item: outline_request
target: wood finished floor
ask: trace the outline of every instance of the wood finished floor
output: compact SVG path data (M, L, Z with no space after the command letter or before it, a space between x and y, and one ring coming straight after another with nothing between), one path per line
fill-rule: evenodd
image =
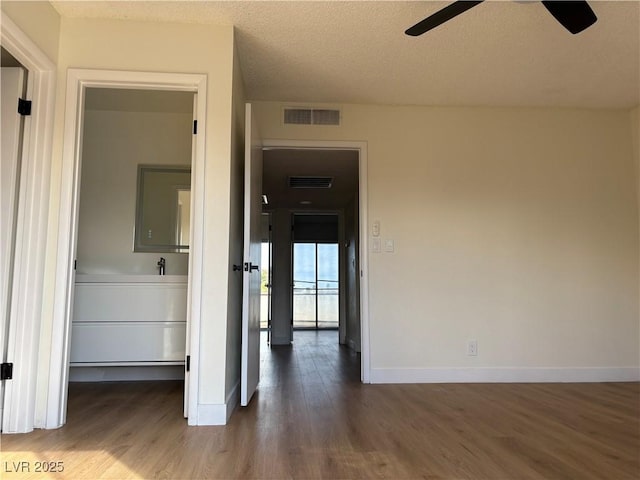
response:
M337 346L337 333L299 332L292 348L263 349L261 386L250 407L236 410L227 427L188 427L182 416L182 383L160 382L70 385L68 422L62 429L2 436L0 478L25 480L30 478L79 479L164 479L341 478L506 479L640 479L640 385L636 383L582 384L484 384L366 385L359 384L359 357ZM34 472L37 461L63 462L64 472L44 474ZM31 472L15 472L18 462L25 462Z

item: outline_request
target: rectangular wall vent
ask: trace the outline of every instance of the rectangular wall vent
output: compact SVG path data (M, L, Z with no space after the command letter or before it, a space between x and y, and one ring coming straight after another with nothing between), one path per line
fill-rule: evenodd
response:
M333 180L333 177L305 176L290 176L289 179L289 188L315 188L324 189L331 188Z
M304 108L292 108L288 107L284 109L284 124L307 125L340 125L340 110Z

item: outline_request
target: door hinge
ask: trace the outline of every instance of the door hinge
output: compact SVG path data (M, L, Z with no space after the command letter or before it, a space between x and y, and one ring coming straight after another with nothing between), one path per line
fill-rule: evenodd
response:
M187 355L186 357L185 368L186 372L189 372L190 370L190 355Z
M13 371L13 363L3 363L1 364L0 365L0 380L7 380L12 379Z
M31 116L32 101L19 98L18 101L18 113L23 116Z
M193 134L197 134L197 122L198 124L197 120L194 120L193 123Z

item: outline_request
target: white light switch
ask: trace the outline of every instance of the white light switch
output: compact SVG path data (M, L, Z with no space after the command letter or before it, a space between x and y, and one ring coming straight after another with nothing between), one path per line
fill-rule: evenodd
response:
M380 222L376 220L376 221L373 222L372 229L372 234L374 237L378 237L380 234Z
M372 241L372 252L375 253L380 253L381 251L381 242L380 238L373 238Z
M384 243L384 248L385 252L392 253L394 252L394 241L391 239L386 239Z

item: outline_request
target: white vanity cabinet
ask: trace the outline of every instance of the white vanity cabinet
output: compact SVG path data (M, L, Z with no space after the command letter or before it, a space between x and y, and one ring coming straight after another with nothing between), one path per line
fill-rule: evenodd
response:
M164 276L138 275L76 275L71 342L71 367L170 365L180 365L184 363L187 307L187 276L168 275Z

